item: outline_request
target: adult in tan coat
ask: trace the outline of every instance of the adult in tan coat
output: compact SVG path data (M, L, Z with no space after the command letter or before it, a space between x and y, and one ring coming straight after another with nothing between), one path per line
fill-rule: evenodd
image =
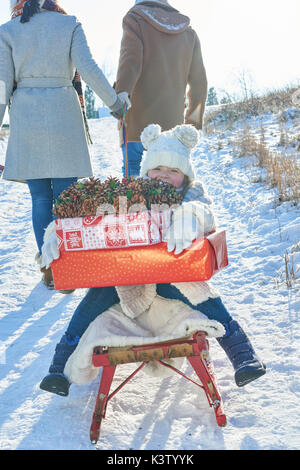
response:
M166 0L142 1L138 0L123 19L123 34L116 82L115 87L117 93L125 92L129 94L132 106L127 112L125 120L126 124L121 131L121 140L124 159L123 172L126 176L125 157L127 153L128 174L134 176L139 174L140 164L143 148L140 142L140 135L143 129L151 123L158 123L165 131L179 124L186 123L192 124L198 129L202 129L203 117L207 95L207 81L205 68L203 62L199 38L190 25L190 19L171 6ZM188 99L188 104L186 109L186 95ZM187 95L187 86L190 86Z

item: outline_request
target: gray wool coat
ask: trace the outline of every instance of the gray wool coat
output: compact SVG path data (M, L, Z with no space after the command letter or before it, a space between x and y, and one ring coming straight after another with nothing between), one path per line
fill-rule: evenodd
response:
M1 127L5 111L13 90L14 80L18 83L17 90L13 93L10 111L10 135L7 149L5 167L3 178L8 180L23 181L29 179L48 178L83 177L92 176L92 170L80 104L77 93L71 83L76 69L84 80L110 108L117 101L117 95L93 59L82 27L75 17L44 10L33 16L28 23L21 24L19 17L0 26L0 127Z

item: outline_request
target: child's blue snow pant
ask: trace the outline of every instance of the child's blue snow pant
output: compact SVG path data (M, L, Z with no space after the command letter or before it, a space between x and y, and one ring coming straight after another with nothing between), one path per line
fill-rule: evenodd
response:
M81 337L88 327L91 322L98 316L112 306L120 301L115 287L101 287L99 288L91 288L81 302L75 311L66 332L71 338ZM192 305L184 295L174 286L170 284L157 284L157 294L164 298L179 300L188 305L192 308L205 314L209 319L218 321L224 326L227 332L227 326L232 318L223 304L221 298L211 298L197 305Z

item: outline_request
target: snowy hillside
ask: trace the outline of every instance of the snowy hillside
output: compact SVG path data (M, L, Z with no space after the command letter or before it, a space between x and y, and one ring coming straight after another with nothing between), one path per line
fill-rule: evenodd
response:
M226 228L230 266L213 278L213 284L220 290L224 302L232 314L246 330L260 356L267 364L267 375L241 389L234 384L232 367L215 340L211 340L211 354L228 421L227 427L219 429L202 390L177 375L161 380L140 374L109 402L97 449L115 450L142 449L171 450L201 449L236 450L277 450L300 449L300 347L300 304L298 272L289 290L286 285L284 255L300 242L300 207L288 201L277 204L275 190L265 185L258 169L248 157L238 156L234 143L242 124L236 123L231 130L226 130L220 125L203 138L193 157L198 176L202 179L213 201L220 227ZM40 275L34 261L36 250L31 224L31 201L26 185L2 181L0 183L0 307L0 419L0 449L70 449L85 450L94 448L89 442L89 431L98 385L98 379L86 386L71 386L69 397L65 398L42 392L39 388L40 381L47 372L56 344L64 331L75 308L84 295L82 289L69 296L47 290L40 281ZM90 122L94 144L91 148L95 175L104 178L110 175L121 176L121 155L115 121L110 117ZM251 125L258 136L262 118L269 146L276 145L280 136L280 128L270 115L251 120ZM127 365L117 368L116 383L124 379L136 367ZM5 144L0 142L0 164L4 159ZM295 272L300 264L296 249L294 254ZM186 364L183 371L190 374L190 367Z

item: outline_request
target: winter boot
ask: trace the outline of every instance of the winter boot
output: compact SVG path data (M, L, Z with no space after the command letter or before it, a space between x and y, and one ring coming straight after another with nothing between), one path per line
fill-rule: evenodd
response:
M74 289L62 289L64 290L59 290L59 292L63 294L68 295L74 292L76 290Z
M227 335L221 338L217 338L217 340L227 355L231 362L235 371L235 381L237 386L241 387L260 377L266 373L266 365L260 361L256 355L254 350L248 338L245 333L236 321L232 320L229 324L229 330Z
M47 288L47 289L52 290L54 290L54 283L51 268L46 269L45 267L43 268L42 268L39 270L43 273L42 280L42 281Z
M80 338L78 336L74 339L69 336L65 334L57 345L55 351L52 363L49 369L49 374L45 377L40 384L40 389L63 396L68 396L69 390L71 384L67 378L63 373L67 361L76 348Z
M42 257L39 252L38 252L35 257L35 260L38 265L39 265L40 271L41 272L43 273L42 280L43 284L50 290L54 290L54 283L53 279L52 272L51 268L41 267L42 261Z

